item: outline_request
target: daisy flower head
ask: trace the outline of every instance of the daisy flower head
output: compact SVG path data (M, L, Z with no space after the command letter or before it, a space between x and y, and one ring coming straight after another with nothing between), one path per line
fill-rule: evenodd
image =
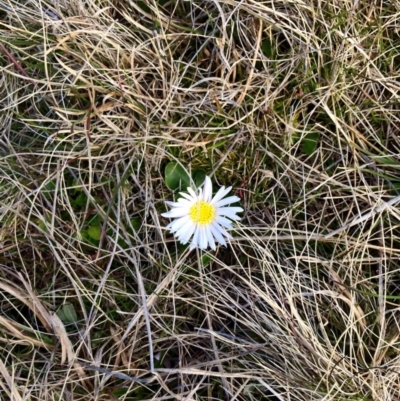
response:
M221 187L213 198L212 195L212 183L210 178L206 176L204 184L196 191L191 188L187 188L188 193L180 193L181 197L175 202L166 202L172 209L167 212L162 214L162 216L175 219L167 227L182 244L187 244L191 239L190 250L195 248L206 249L209 245L214 251L216 248L216 242L226 246L226 239L230 239L233 237L226 231L232 229L232 220L240 220L236 213L244 211L241 207L225 207L230 204L239 201L240 197L234 196L224 197L231 191L232 187L227 188Z

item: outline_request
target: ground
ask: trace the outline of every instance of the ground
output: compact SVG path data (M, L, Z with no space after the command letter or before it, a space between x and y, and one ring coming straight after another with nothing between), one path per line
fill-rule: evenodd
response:
M397 197L400 189L399 93L400 85L400 1L296 0L170 0L81 0L33 1L3 0L0 11L0 399L18 401L258 400L301 401L399 401L400 378L399 304L400 300L400 233ZM231 186L244 211L234 227L228 246L206 251L179 244L166 227L170 220L161 215L187 186L200 186L208 174L215 189Z

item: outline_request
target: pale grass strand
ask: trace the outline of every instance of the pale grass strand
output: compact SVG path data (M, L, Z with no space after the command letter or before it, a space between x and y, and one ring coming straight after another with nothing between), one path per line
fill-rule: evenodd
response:
M8 389L6 388L1 379L0 380L0 384L3 389L7 392L9 396L11 401L23 401L23 399L20 394L14 382L13 378L9 373L6 367L1 359L0 360L0 372L3 377L7 383Z
M347 229L348 228L361 223L368 220L372 217L378 213L379 213L390 207L400 201L400 196L398 196L387 202L384 202L383 204L379 206L374 208L368 212L357 218L337 229L332 231L329 233L323 236L324 239L328 239L333 236Z

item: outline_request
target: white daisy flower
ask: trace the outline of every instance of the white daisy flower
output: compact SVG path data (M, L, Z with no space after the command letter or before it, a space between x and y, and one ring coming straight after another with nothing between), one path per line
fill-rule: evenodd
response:
M211 179L207 176L202 188L199 188L197 193L191 188L186 188L189 194L183 193L179 194L183 197L174 202L166 202L172 209L166 213L163 213L162 216L176 219L167 226L181 244L187 244L192 236L190 250L195 248L206 249L209 245L214 251L216 248L216 242L226 246L226 241L224 237L231 240L232 236L226 231L232 228L232 220L240 220L236 213L244 211L241 207L224 207L227 205L241 200L236 196L230 196L223 199L230 191L232 187L226 188L222 186L212 199L212 184Z

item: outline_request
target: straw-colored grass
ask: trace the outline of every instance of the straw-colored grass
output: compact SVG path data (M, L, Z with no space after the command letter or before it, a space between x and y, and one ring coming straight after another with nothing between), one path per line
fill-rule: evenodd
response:
M16 401L260 400L289 401L400 401L400 231L397 198L400 188L399 90L400 86L399 1L295 0L106 1L88 0L26 1L2 0L0 8L0 399ZM215 187L232 185L245 211L228 248L219 247L216 252L192 251L177 243L165 228L165 201L177 197L165 183L164 168L170 161L179 163L190 172L200 170L212 177Z

